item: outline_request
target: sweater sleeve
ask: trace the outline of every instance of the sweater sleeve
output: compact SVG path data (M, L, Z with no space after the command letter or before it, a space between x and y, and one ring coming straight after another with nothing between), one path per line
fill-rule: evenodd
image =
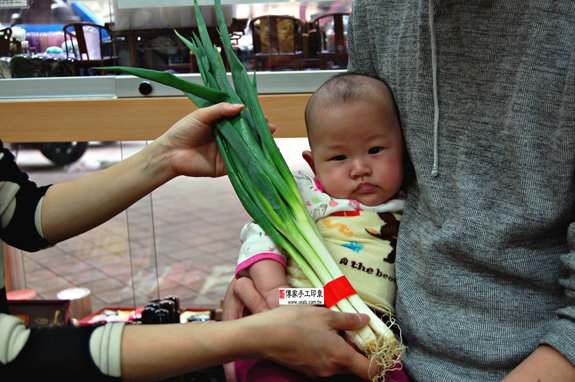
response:
M6 364L16 358L28 340L30 335L30 330L26 328L21 320L16 317L5 314L0 314L0 333L3 333L0 337L0 364Z
M119 344L122 332L121 327L111 330L109 336L103 341L99 338L91 342L96 343L101 350L95 353L107 353L111 349L111 354L106 356L104 362L99 355L97 359L98 365L94 360L90 346L90 338L95 330L105 333L93 326L69 326L35 329L26 329L20 319L4 314L0 314L0 327L2 334L0 342L0 375L7 380L44 380L55 379L61 381L115 381L121 379L102 373L119 370ZM102 352L101 346L108 348ZM112 356L118 359L112 360Z
M7 150L2 147L0 143L0 238L10 245L28 251L36 251L48 247L49 243L44 238L41 231L41 208L43 197L50 186L39 187L29 179L28 175L20 170L14 160L14 156Z
M559 279L559 284L563 289L569 305L563 307L556 312L557 318L551 322L549 331L545 335L540 341L540 344L547 344L555 348L567 358L575 366L575 224L573 206L570 213L571 219L567 231L567 242L568 252L561 255L560 259L565 268L565 278ZM564 131L572 132L575 125L575 86L575 46L572 50L569 74L563 91L565 102L557 111L564 126ZM573 140L561 139L571 148ZM575 180L575 166L571 172L571 181ZM575 197L575 193L571 187L571 198Z
M539 343L549 345L556 349L575 366L575 270L575 222L570 225L568 232L568 240L570 252L561 256L561 259L567 270L569 276L559 281L560 285L565 289L565 294L571 305L561 308L556 312L557 318L551 321L549 329L545 335L540 339Z

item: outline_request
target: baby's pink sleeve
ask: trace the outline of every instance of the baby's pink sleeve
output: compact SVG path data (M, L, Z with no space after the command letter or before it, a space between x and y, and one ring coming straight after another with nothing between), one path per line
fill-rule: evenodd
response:
M244 226L240 235L241 245L238 261L235 274L236 278L248 276L247 269L255 263L265 259L269 259L277 261L286 267L286 257L283 253L280 248L276 246L272 239L262 230L260 226L252 222Z

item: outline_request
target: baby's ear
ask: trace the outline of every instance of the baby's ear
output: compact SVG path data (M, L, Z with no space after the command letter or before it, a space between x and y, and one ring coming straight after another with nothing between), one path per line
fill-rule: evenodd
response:
M303 159L307 162L314 174L315 175L317 175L313 159L313 155L311 151L309 150L305 150L302 154Z

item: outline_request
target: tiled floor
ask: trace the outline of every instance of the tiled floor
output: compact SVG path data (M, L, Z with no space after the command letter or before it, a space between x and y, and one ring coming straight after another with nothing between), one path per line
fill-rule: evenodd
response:
M233 275L239 246L239 235L241 228L249 219L227 178L188 178L180 177L161 187L129 209L101 226L79 236L37 253L22 253L25 286L36 291L39 299L55 299L58 292L69 287L78 286L90 289L93 312L105 307L138 307L156 296L179 295L183 308L213 308L218 306ZM28 172L32 180L41 185L59 182L82 176L118 161L143 147L146 142L125 142L121 145L91 146L80 161L63 169L56 169L36 150L20 150L17 160L22 169ZM308 147L305 139L279 139L278 145L292 168L306 167L300 152Z

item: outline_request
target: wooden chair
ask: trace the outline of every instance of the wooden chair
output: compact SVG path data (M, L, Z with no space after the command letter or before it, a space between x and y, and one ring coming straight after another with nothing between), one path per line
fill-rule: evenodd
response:
M321 48L317 53L319 60L320 69L342 69L347 68L348 55L347 50L347 23L349 16L349 12L332 12L318 15L311 20L311 29L308 34L310 39L315 38L319 39Z
M87 22L72 22L63 26L67 58L73 57L75 58L79 69L83 75L89 75L90 68L97 67L115 65L118 59L115 41L110 32L109 27ZM105 43L106 36L110 36L110 44ZM105 74L105 71L100 71L101 75Z
M304 57L303 52L303 43L302 41L305 25L302 20L286 15L264 15L251 20L249 24L253 40L253 62L255 70L296 70L301 69Z
M230 39L233 46L237 46L240 39L243 36L248 24L248 19L243 18L239 19L235 18L232 18L232 22L228 27L228 31L230 35Z

